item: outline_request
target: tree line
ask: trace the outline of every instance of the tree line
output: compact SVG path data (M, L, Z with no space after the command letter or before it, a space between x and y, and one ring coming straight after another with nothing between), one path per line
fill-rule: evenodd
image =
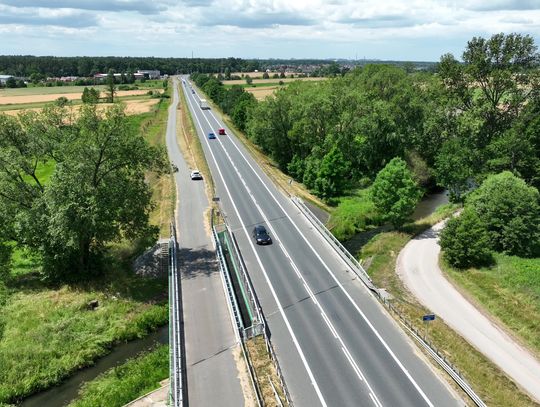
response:
M192 74L191 78L224 112L230 116L233 122L240 130L245 131L248 111L256 105L256 99L251 93L247 92L240 85L234 85L230 88L226 89L221 81L212 75L202 74Z
M170 58L146 57L84 57L24 56L0 55L0 73L12 75L19 77L28 77L37 74L47 77L75 76L86 77L92 76L96 73L106 73L111 69L117 72L134 72L139 69L144 70L159 70L164 74L184 74L196 72L207 73L221 72L228 68L231 72L249 72L260 68L258 60L246 60L238 58Z

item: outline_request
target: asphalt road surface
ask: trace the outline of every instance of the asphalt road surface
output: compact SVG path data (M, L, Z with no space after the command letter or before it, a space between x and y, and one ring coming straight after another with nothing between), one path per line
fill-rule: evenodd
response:
M333 407L356 406L450 406L463 405L426 362L385 311L322 237L317 233L286 196L277 189L242 145L212 110L202 110L199 106L199 97L195 89L193 94L185 76L186 83L182 85L215 182L222 209L237 239L271 330L274 345L295 406L329 406ZM251 236L253 225L264 224L275 242L271 246L256 246ZM222 127L227 130L227 135L217 135L216 139L208 139L207 135Z
M203 213L209 205L205 192L203 181L191 181L190 171L178 147L176 131L176 109L178 101L176 85L169 113L166 140L170 160L179 168L175 176L178 198L178 203L176 208L179 242L179 265L181 272L181 284L184 324L187 373L188 405L192 407L244 406L244 398L232 350L238 346L238 338L232 325L214 250L210 236L204 226Z
M408 243L398 256L397 269L398 273L407 287L418 299L424 305L440 317L450 326L511 377L516 383L533 397L540 402L540 363L534 356L515 341L503 330L470 303L444 276L438 264L440 249L438 242L438 234L445 222L441 222Z

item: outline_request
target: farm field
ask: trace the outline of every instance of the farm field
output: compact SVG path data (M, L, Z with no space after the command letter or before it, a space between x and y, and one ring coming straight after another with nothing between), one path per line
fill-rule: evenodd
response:
M327 78L315 77L298 78L296 77L292 78L288 77L284 78L280 78L258 79L253 79L253 77L250 73L249 75L253 80L252 84L263 84L267 83L272 84L281 81L285 83L299 80L304 81L319 81L324 80ZM238 80L224 80L223 83L225 85L237 85L246 84L246 79L240 79Z
M70 100L80 100L83 92L65 92L65 89L58 87L56 93L42 94L11 95L5 95L3 91L0 91L0 105L11 104L9 105L32 103L50 102L55 100L60 97L64 97ZM120 97L144 95L149 91L145 90L130 90L128 91L117 91L116 97ZM103 95L105 90L100 90ZM50 89L49 87L44 89Z
M153 99L145 98L141 99L121 100L127 106L125 111L127 115L135 115L152 111L152 107L159 103L159 99ZM45 106L43 104L36 106L34 104L30 105L24 105L19 106L10 105L8 110L4 110L0 104L0 113L4 113L10 115L15 115L24 110L40 111ZM98 109L103 110L113 105L109 103L98 104ZM72 106L73 111L78 111L83 104L76 104Z

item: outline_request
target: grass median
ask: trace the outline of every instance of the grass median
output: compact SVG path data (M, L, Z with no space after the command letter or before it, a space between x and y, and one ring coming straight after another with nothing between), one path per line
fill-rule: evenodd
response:
M518 407L537 406L527 395L520 391L516 385L496 366L454 331L445 324L441 319L436 319L429 327L429 338L438 349L442 351L445 357L460 370L460 372L484 401L489 406L501 407L514 406ZM379 234L369 241L362 249L359 255L369 266L367 270L377 286L384 288L394 297L393 304L409 321L418 321L416 326L421 327L421 317L430 311L423 307L405 287L395 272L397 256L409 240L421 231L447 217L455 209L450 206L442 206L433 215L406 226L404 232L393 231ZM453 387L459 392L464 400L468 401L468 396L461 391L459 387L452 382ZM445 373L441 370L442 375L447 377Z

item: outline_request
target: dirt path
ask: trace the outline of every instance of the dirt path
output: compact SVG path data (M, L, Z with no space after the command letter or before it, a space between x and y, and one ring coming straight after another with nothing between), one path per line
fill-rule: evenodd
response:
M397 272L406 286L416 297L423 304L461 335L507 374L523 389L539 402L540 400L540 363L535 357L519 344L514 341L502 328L498 326L470 303L444 276L438 264L440 249L438 242L438 234L444 225L444 220L423 233L408 243L400 253L397 262Z

